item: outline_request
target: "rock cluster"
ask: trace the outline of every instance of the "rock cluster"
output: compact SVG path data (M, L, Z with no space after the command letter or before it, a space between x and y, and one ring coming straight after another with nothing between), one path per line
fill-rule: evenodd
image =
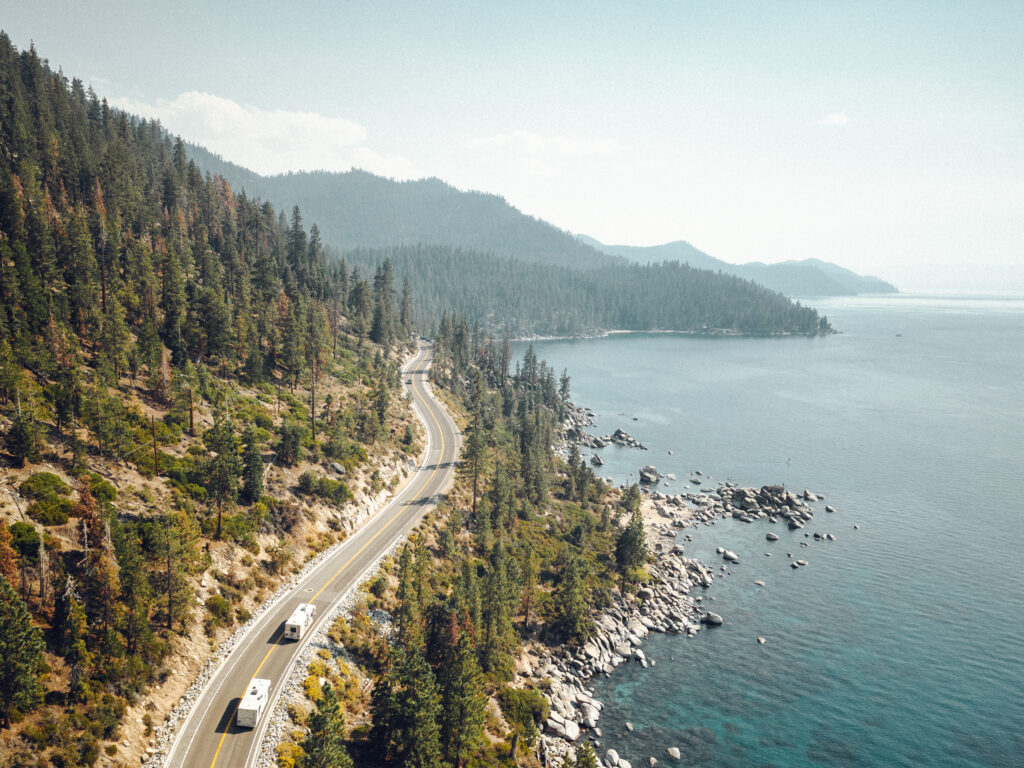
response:
M712 570L695 559L683 557L683 544L675 542L680 528L711 524L729 516L748 523L764 519L774 522L785 520L791 528L798 528L810 520L814 512L806 502L824 498L807 490L797 495L776 484L754 489L727 483L710 492L667 494L652 490L648 497L664 523L647 526L657 560L649 569L653 581L638 590L634 597L614 596L612 607L595 619L595 634L579 648L560 655L544 654L535 668L525 676L547 682L550 713L538 742L538 755L543 765L560 766L573 751L573 746L587 731L600 738L599 718L603 705L585 684L594 674L608 674L618 665L630 660L645 666L656 662L647 658L640 646L651 631L684 633L691 637L704 627L725 624L723 616L700 608L703 596L690 597L691 588L711 586L714 576ZM631 768L630 763L609 748L597 762L610 768ZM740 563L738 554L719 546L719 553L728 563ZM674 745L666 750L669 757L678 761L682 753ZM834 540L834 536L826 533L815 538ZM779 540L777 534L767 533L768 541ZM657 468L646 467L657 480ZM795 568L807 561L794 561ZM658 538L670 539L668 546Z
M710 585L713 579L711 571L697 561L672 552L661 556L649 569L653 582L639 590L635 596L614 596L612 607L595 619L594 635L581 646L570 653L557 656L545 653L528 676L547 683L550 712L539 741L538 754L551 765L559 765L580 737L583 729L588 729L600 736L598 722L603 705L586 686L586 681L596 674L608 674L618 665L631 660L645 667L656 662L647 658L641 647L644 638L652 631L685 633L691 636L700 631L704 616L696 601L687 594L693 587ZM629 763L616 755L613 763L606 753L603 765L628 767Z

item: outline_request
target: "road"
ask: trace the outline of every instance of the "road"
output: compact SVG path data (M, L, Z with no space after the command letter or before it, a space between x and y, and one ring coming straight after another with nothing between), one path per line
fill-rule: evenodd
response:
M334 552L296 585L292 592L259 619L214 674L176 735L164 765L176 768L241 768L255 764L259 750L259 741L266 725L267 711L255 729L240 728L235 725L235 709L253 677L271 680L270 702L274 700L304 642L283 640L284 623L298 603L312 603L317 607L315 622L303 639L315 633L337 601L347 593L381 554L409 532L447 489L453 477L459 446L458 430L442 406L431 396L426 383L431 356L431 347L421 344L417 356L402 368L403 387L411 393L413 405L426 428L427 446L424 460L398 494L386 507L369 519Z

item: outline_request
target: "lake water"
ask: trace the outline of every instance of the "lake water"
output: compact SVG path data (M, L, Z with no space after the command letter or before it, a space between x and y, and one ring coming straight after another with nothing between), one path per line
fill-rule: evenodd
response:
M597 471L619 483L636 481L638 468L649 463L680 478L662 490L680 491L695 469L705 473L704 489L729 479L750 487L774 483L823 493L838 512L826 515L822 503L805 531L728 520L699 530L685 552L719 568L716 546L727 546L742 558L705 593L705 602L727 622L696 637L653 636L644 647L656 667L625 666L593 685L605 705L600 753L612 745L638 768L652 756L672 764L665 748L679 746L684 766L1024 766L1024 298L900 296L832 299L813 302L842 333L824 338L712 339L665 334L615 335L601 339L535 343L538 356L572 376L573 399L596 412L598 436L621 427L645 444L647 451L610 446L600 452L607 463ZM804 532L833 532L837 541L814 542ZM810 564L793 571L787 553ZM764 540L768 529L782 536L777 543Z

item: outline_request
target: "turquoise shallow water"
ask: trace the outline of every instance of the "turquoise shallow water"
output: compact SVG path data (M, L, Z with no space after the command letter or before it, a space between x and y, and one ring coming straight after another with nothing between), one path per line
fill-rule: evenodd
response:
M625 667L594 685L604 703L602 750L611 745L638 766L678 745L686 766L1024 766L1024 300L897 296L836 299L815 303L843 333L821 339L703 339L669 335L618 335L598 340L543 342L534 347L555 369L569 368L574 399L597 412L597 435L622 427L648 446L648 452L609 447L600 473L621 482L636 480L638 468L649 463L680 478L664 491L681 490L693 469L712 476L705 486L727 479L754 486L778 482L823 493L837 514L818 513L807 531L833 532L837 542L817 542L775 526L780 542L765 542L767 525L726 522L700 529L686 553L718 565L714 550L721 544L742 557L705 595L727 624L695 637L655 636L646 646L654 668ZM787 553L810 561L807 569L791 570Z

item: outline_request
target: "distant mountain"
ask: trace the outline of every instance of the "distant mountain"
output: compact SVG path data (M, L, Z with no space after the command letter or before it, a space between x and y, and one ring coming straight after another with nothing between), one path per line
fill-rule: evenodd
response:
M626 263L622 258L594 250L571 234L519 211L497 195L461 191L435 178L399 182L358 170L346 172L303 172L264 177L226 161L199 146L189 145L189 155L202 170L221 175L234 186L288 210L298 204L306 221L317 224L324 242L339 250L426 245L441 245L525 261L579 269L597 268Z
M700 269L707 269L748 279L789 296L820 296L853 295L863 293L893 293L899 291L895 286L876 277L863 276L840 266L816 259L767 264L758 262L736 265L719 260L699 250L688 242L678 241L650 247L606 245L588 236L580 235L579 240L595 249L611 255L620 256L636 263L656 263L664 261L679 261Z

